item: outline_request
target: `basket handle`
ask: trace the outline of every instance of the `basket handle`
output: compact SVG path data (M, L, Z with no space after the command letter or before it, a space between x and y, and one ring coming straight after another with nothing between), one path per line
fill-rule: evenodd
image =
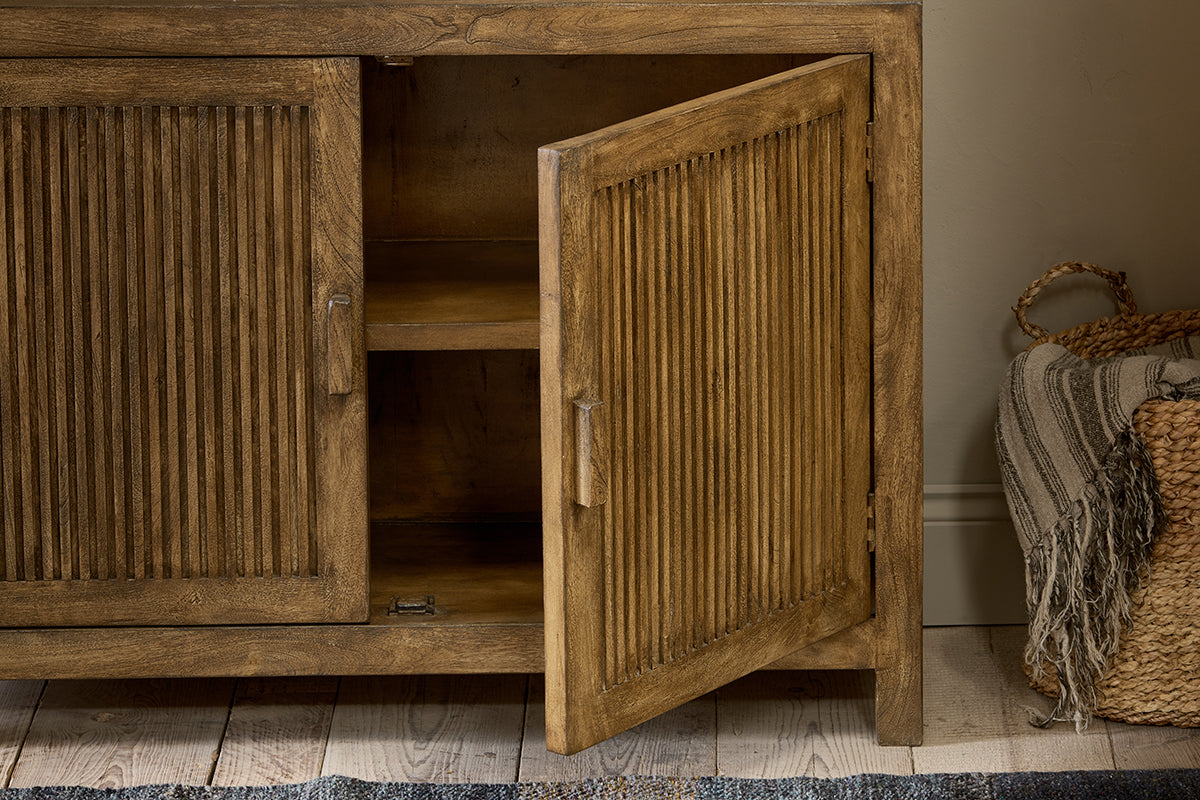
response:
M1040 339L1051 335L1045 329L1028 320L1027 311L1039 293L1057 278L1067 274L1083 272L1090 272L1104 278L1108 283L1116 299L1118 309L1121 315L1133 315L1137 313L1137 306L1131 290L1128 285L1125 272L1116 272L1104 269L1093 264L1081 262L1063 262L1052 267L1025 290L1013 308L1019 325L1026 334L1035 339Z

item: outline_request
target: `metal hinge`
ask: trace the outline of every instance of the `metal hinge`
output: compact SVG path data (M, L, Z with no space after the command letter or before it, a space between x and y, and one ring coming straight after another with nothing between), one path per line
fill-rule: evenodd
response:
M875 497L874 492L869 492L867 499L867 539L869 552L874 552L876 548L876 528L875 505Z
M868 122L866 136L866 162L867 182L874 182L874 122Z

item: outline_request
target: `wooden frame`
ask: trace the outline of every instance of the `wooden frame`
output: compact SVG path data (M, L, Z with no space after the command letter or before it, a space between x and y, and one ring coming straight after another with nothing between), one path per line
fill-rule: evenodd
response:
M912 744L921 739L922 444L921 439L921 10L916 2L890 2L678 3L550 2L528 5L401 3L362 5L339 2L300 4L260 0L239 4L199 5L54 0L0 8L0 57L381 55L551 53L776 53L868 54L872 57L873 109L873 357L872 454L876 534L874 619L786 658L785 665L873 668L876 672L878 729L881 743ZM21 675L213 674L209 654L221 651L223 670L257 674L317 671L407 671L418 667L403 655L437 640L439 663L450 669L522 670L540 664L540 653L504 647L478 656L479 645L498 638L484 628L455 641L422 627L372 625L271 629L171 629L154 633L180 650L176 661L141 661L130 655L140 632L121 629L0 631L1 675ZM51 665L47 654L71 652L85 637L92 664ZM530 626L521 636L538 639L541 626ZM391 648L396 657L379 660L379 648ZM303 644L309 635L319 653L316 657Z
M33 59L0 61L0 107L5 107L4 153L14 166L4 184L10 216L2 230L4 296L14 298L13 342L6 335L4 368L14 371L4 417L14 433L39 421L37 440L26 436L20 469L5 469L7 565L0 591L9 625L142 625L362 621L367 605L365 466L341 456L365 445L365 380L363 358L358 62L352 59ZM336 295L354 304L340 328L328 324L326 303ZM13 520L14 500L25 500L24 520ZM327 385L326 375L340 376L339 392Z

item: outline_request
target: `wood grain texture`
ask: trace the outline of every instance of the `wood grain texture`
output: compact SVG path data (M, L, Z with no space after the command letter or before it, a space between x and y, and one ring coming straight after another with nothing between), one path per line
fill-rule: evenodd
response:
M536 150L540 146L805 64L816 58L787 55L695 56L663 53L654 55L570 56L419 57L408 67L391 67L369 59L363 62L365 231L370 240L432 240L453 246L453 240L537 240L537 195ZM534 257L526 263L536 281L536 247Z
M467 677L427 676L393 678L343 678L323 766L324 775L342 775L376 781L403 781L500 783L516 780L527 683L526 675L492 676Z
M992 772L1112 769L1114 765L1106 721L1096 720L1082 736L1071 725L1059 725L1043 731L1030 726L1031 711L1043 716L1054 704L1028 687L1022 669L1025 630L1020 627L994 628L932 628L925 631L928 656L925 684L927 727L924 746L912 750L915 768L920 773L977 771Z
M545 732L544 679L536 675L530 677L530 687L521 752L519 781L568 781L620 775L646 775L676 777L717 774L716 705L711 693L681 705L573 756L561 756L546 749Z
M835 672L759 672L739 680L717 691L717 712L718 774L740 777L836 777L868 773L911 774L914 768L909 748L880 747L875 735L872 673L848 670Z
M269 0L231 6L196 7L183 3L109 3L34 3L0 8L0 28L9 33L0 43L0 56L199 55L340 55L350 53L406 54L621 53L872 53L899 14L920 7L915 1L838 3L821 0L766 4L552 2L531 5L423 3L387 3L368 6L334 2L280 3Z
M210 784L216 786L258 786L300 783L320 776L339 683L336 677L321 676L308 678L239 679L233 699L228 722Z
M872 227L873 272L872 276L873 450L876 534L875 573L878 646L876 673L876 719L881 742L899 745L920 745L922 734L922 590L923 558L922 311L921 7L895 8L881 27L872 60L874 93Z
M3 622L8 625L149 624L351 619L365 602L365 570L336 564L365 549L362 532L348 546L323 507L318 528L317 497L328 459L313 458L315 421L327 418L313 403L311 283L326 271L321 209L326 206L311 146L346 130L321 131L336 94L314 89L324 71L340 71L356 85L351 62L277 61L201 62L100 60L83 70L78 63L36 60L1 63L0 151L3 155L0 269L0 373L7 379L0 411L0 473L4 517ZM115 96L144 82L150 101ZM346 580L328 581L331 571L344 571Z
M1169 727L1138 726L1108 721L1107 726L1116 768L1120 770L1143 769L1182 769L1193 768L1200 763L1200 730Z
M0 788L8 787L10 777L15 766L46 683L37 679L28 681L0 681Z
M868 616L867 498L868 482L868 269L865 149L869 77L867 59L843 57L789 72L543 148L543 473L546 534L549 747L567 753ZM606 404L609 501L595 510L574 509L576 403L595 399Z
M540 623L490 621L486 624L432 625L390 624L172 627L152 628L75 628L0 630L4 652L0 660L0 679L27 679L34 676L56 679L151 677L268 676L342 674L378 675L480 673L527 673L544 669L544 633ZM496 607L490 603L483 615L497 617ZM86 661L78 657L80 651L89 653Z
M14 788L41 785L73 785L112 788L158 783L207 784L226 724L234 688L233 680L171 680L126 682L86 681L49 682L9 785Z
M390 242L372 242L367 251L366 341L368 350L436 350L537 349L538 343L537 245L534 241Z
M371 517L378 520L472 521L485 520L536 521L541 501L538 386L538 357L535 351L424 351L371 353L369 361Z

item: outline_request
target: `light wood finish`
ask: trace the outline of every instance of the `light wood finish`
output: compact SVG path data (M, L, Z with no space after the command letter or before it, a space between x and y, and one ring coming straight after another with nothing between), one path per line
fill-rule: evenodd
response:
M1044 716L1053 703L1027 687L1021 668L1025 632L1023 628L941 628L926 631L930 659L926 667L926 733L924 745L912 751L917 772L950 771L1083 770L1115 768L1105 720L1096 720L1082 736L1070 725L1058 725L1029 737L1031 712Z
M373 242L368 248L368 279L366 321L368 350L435 350L536 349L538 345L537 243L533 241L490 242L392 242Z
M372 238L531 239L537 236L533 147L681 100L710 79L733 85L782 68L743 74L796 54L866 54L869 58L874 176L872 215L843 229L852 247L873 248L869 280L855 291L870 300L871 421L851 433L867 436L878 527L874 580L876 618L789 661L877 668L877 724L882 741L910 744L921 739L921 557L920 6L915 2L798 0L771 4L668 2L638 4L565 0L519 5L395 1L366 5L336 0L257 0L203 7L160 0L26 0L0 9L0 57L202 56L209 72L222 71L220 56L398 55L391 68L366 63L365 154L358 155L356 67L314 89L313 96L329 98L327 126L331 151L314 144L314 196L330 202L313 210L316 287L311 298L314 323L332 294L346 294L355 313L364 308L358 277L363 220ZM0 630L0 675L87 674L72 653L96 653L96 674L241 673L408 670L415 664L454 670L541 668L538 623L462 626L398 625L112 629ZM443 425L424 454L415 415L401 421L381 440L372 435L372 489L404 463L437 464L442 454L451 458L428 483L416 466L400 472L377 509L384 516L420 517L429 508L437 519L463 512L438 501L441 486L458 487L466 515L481 508L529 517L538 475L517 438L499 443L494 433L501 410L515 409L516 428L529 424L524 405L499 399L521 381L454 400L431 415L466 409L471 435L456 443L452 425ZM346 544L353 580L339 573L335 585L350 587L365 574L366 443L363 382L365 342L334 337L333 345L353 357L347 374L334 365L335 388L353 387L349 395L316 393L313 417L330 416L313 430L318 480L314 504L338 522L332 540ZM376 431L401 418L390 409L409 390L385 367L371 369ZM317 382L329 382L328 335L323 327L312 330L310 367ZM573 480L570 453L544 475L554 497ZM455 465L472 464L470 437L495 445L457 481L447 477ZM513 453L514 497L503 498L504 453ZM112 80L104 92L139 92L138 82ZM466 337L478 347L494 340L477 326ZM418 397L439 399L432 380L418 387ZM477 501L465 490L489 471ZM64 66L64 74L89 72L90 61ZM474 398L484 393L489 413L475 415ZM485 369L505 353L474 355ZM145 82L150 94L168 85L154 75ZM383 354L401 364L422 352ZM433 186L431 203L417 201L425 185ZM843 151L856 160L864 149L855 143ZM446 346L438 333L421 346ZM666 65L696 58L682 71ZM451 92L422 91L442 82ZM751 419L772 413L747 407ZM762 517L782 511L766 503ZM371 208L362 214L363 187ZM361 325L338 328L361 335Z
M1200 729L1192 728L1157 727L1137 726L1116 722L1106 722L1111 742L1115 767L1120 770L1141 769L1172 769L1200 764Z
M527 698L525 731L499 743L505 748L520 747L520 779L573 779L611 775L757 773L783 776L808 772L870 773L889 763L901 772L903 761L917 753L916 771L929 772L999 768L1009 772L1042 768L1064 744L1081 739L1069 725L1043 731L1021 721L1011 727L997 716L1005 705L1019 712L1028 702L1046 702L1030 694L1017 662L999 671L979 667L993 658L1011 658L991 655L991 640L1019 642L1025 630L1015 629L930 629L925 632L930 698L941 685L966 685L950 717L941 705L928 721L932 748L880 747L869 738L869 677L839 672L755 674L719 692L719 700L711 694L576 756L564 758L545 753L538 722L540 694L535 681ZM1116 769L1177 768L1195 767L1200 730L1108 724ZM262 683L263 695L253 699L251 709L276 708L282 720L308 716L309 696L297 697L287 680ZM140 752L142 766L173 781L181 775L169 738L144 735ZM278 725L275 744L261 753L280 752L291 748L305 752L330 729L314 719L313 728ZM0 719L14 713L23 720L32 715L38 696L0 683L0 697L16 697L15 705L0 700ZM451 772L467 771L496 751L492 740L475 749L469 744L446 756ZM217 770L236 746L237 759L255 759L256 749L237 746L233 731L243 702L239 694L228 711L230 719ZM407 715L446 716L446 730L471 719L468 708L446 709L433 694L428 709L407 707ZM53 784L61 779L54 759L37 755L37 767L24 768L27 783ZM246 767L263 784L280 783L293 769L264 757L262 765ZM51 753L67 758L91 732L65 733ZM409 734L397 733L396 750L420 749L425 735L411 728ZM402 715L395 707L412 702L393 693L377 698L394 719ZM126 699L107 710L124 720L142 714ZM347 730L347 746L369 742L366 735ZM74 695L78 709L94 709L88 697ZM1086 744L1104 747L1105 737L1085 736ZM993 695L1003 702L979 701L982 695ZM990 752L998 747L1006 756L997 759ZM105 694L113 694L101 684L92 684ZM719 754L715 763L708 755L715 748Z
M835 777L865 773L912 774L912 756L908 748L879 748L875 734L872 673L865 671L841 670L833 672L760 672L741 679L717 691L717 738L719 746L717 765L719 774L735 777L768 778L796 776Z
M42 681L0 681L0 788L7 787L12 771L15 766L46 683Z
M328 251L345 243L329 234L329 190L347 181L317 162L357 158L329 140L353 131L356 118L337 106L357 86L353 61L245 61L224 65L196 61L100 62L37 61L0 63L0 146L4 203L0 204L0 376L5 396L0 412L4 557L0 561L0 625L158 624L352 620L362 613L365 585L363 528L356 532L349 502L317 504L333 487L354 496L353 484L319 447L327 440L354 442L313 388L313 314L337 268Z
M867 542L869 346L866 150L870 60L841 56L542 149L542 392L547 648L548 744L555 752L573 752L869 615ZM612 455L607 504L588 510L577 509L576 403L604 402L606 451Z
M521 752L519 781L566 781L619 775L647 775L673 777L720 774L717 767L716 736L717 711L714 697L710 694L681 705L573 756L564 756L547 751L545 741L544 681L541 676L531 676Z
M913 746L921 743L922 675L923 475L922 392L922 247L921 8L915 4L892 9L891 24L881 27L872 62L874 85L872 219L872 288L873 474L876 503L875 598L878 637L876 663L876 723L881 743Z
M231 6L203 7L149 0L133 3L87 0L57 0L55 8L37 4L0 8L0 28L10 33L0 45L0 56L199 55L336 55L348 53L425 55L486 55L522 53L583 54L622 53L878 53L891 58L894 30L907 26L901 15L920 12L917 0L872 1L808 0L775 4L678 2L632 6L614 2L560 2L526 5L393 2L364 6L353 3L309 0L301 4L281 4L267 0ZM130 41L129 30L139 31L136 41Z
M372 562L371 621L373 625L400 625L412 627L477 626L492 624L517 625L540 625L542 618L542 571L539 548L539 527L535 524L480 523L476 524L376 524L373 528ZM394 599L415 600L432 595L435 599L435 613L388 616L386 609ZM490 656L479 653L481 663Z
M536 351L432 351L370 354L371 517L378 520L537 520L541 501L538 390L538 357Z
M321 676L300 678L242 679L238 681L220 751L210 783L215 786L276 785L302 782L320 776L339 683L336 677Z
M492 675L461 678L434 676L343 679L325 756L324 773L378 781L421 781L457 783L494 783L514 781L517 775L527 682L526 676Z
M227 720L234 687L233 680L103 681L51 682L43 696L9 786L15 788L43 785L83 785L110 788L172 782L204 786L209 782Z
M665 53L651 56L588 56L504 55L482 59L470 57L419 57L410 66L392 67L368 59L364 63L364 155L365 229L370 239L433 240L537 240L537 150L540 146L802 65L815 57L780 55L697 56ZM528 264L536 281L536 253Z

